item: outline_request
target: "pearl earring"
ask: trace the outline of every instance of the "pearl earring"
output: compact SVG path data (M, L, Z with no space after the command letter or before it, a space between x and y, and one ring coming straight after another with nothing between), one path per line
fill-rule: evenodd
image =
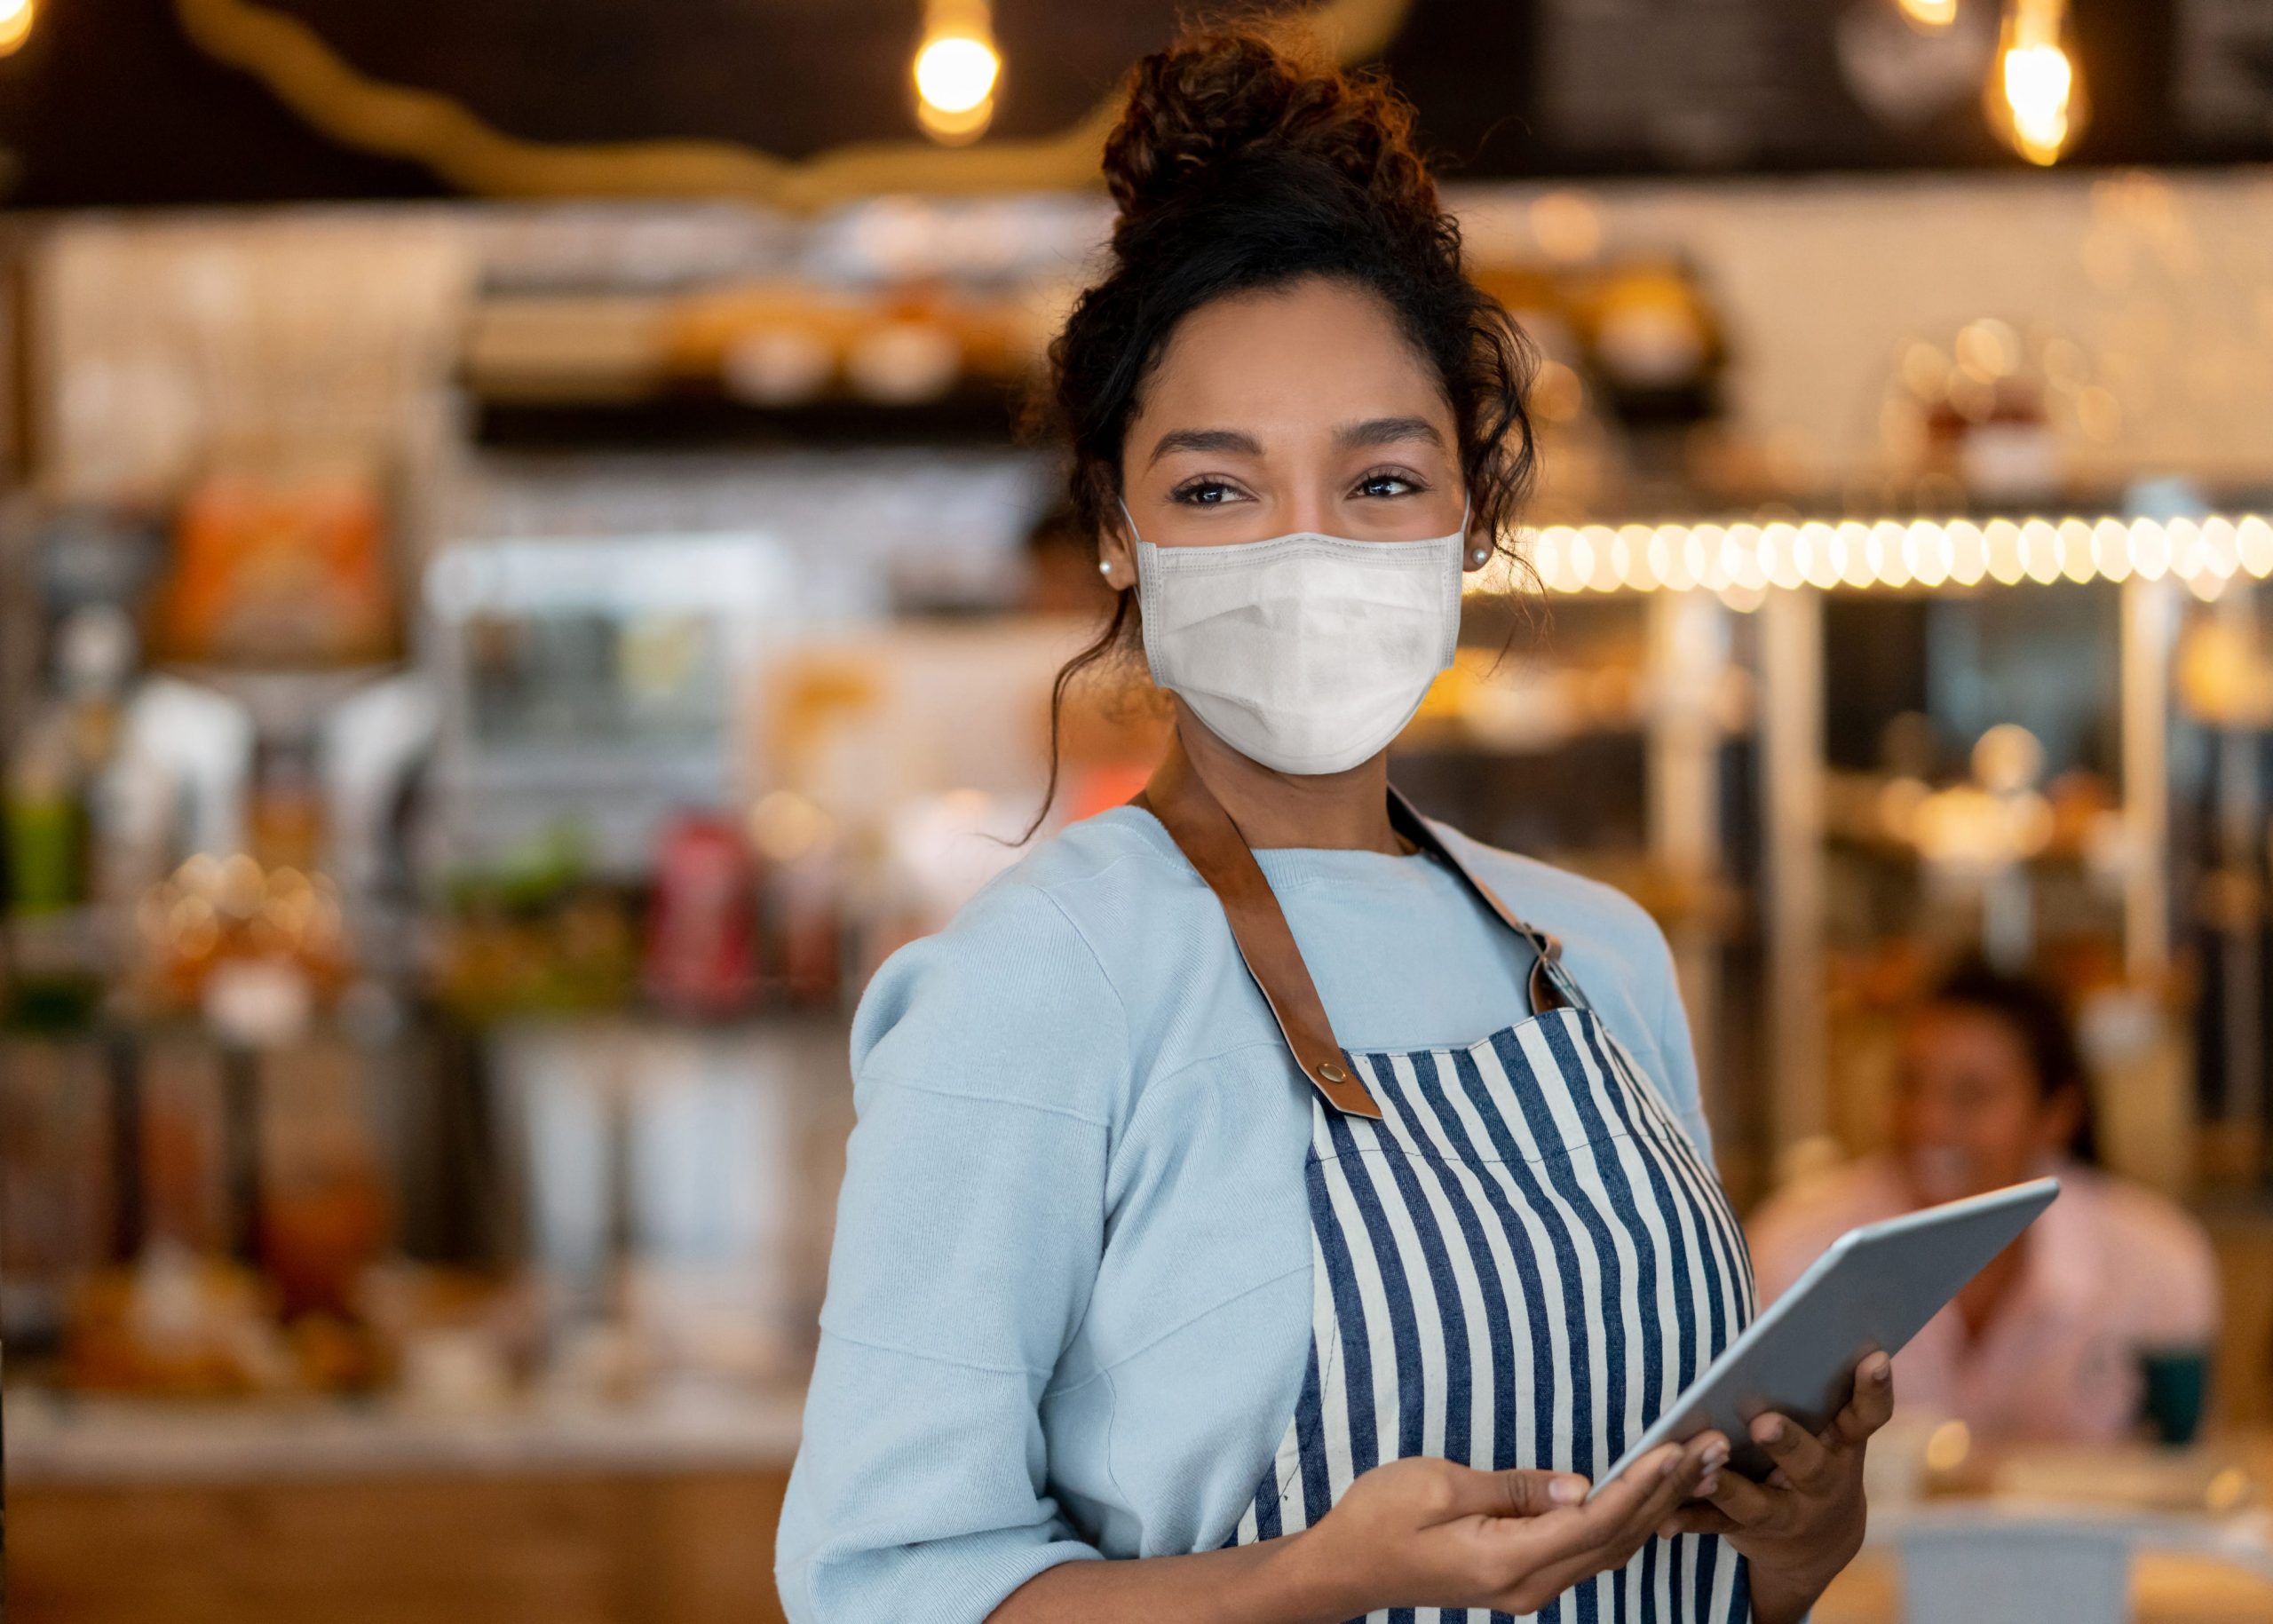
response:
M1101 559L1098 563L1099 573L1109 579L1113 566L1110 561Z
M1488 550L1480 547L1470 550L1469 558L1471 564L1479 565L1485 563L1489 556Z

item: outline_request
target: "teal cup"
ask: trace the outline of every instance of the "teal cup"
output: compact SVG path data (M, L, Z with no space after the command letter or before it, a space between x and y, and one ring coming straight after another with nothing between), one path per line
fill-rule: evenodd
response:
M2158 1441L2173 1446L2191 1443L2198 1436L2206 1406L2210 1362L2208 1351L2203 1349L2148 1350L2139 1356L2142 1379L2142 1416Z

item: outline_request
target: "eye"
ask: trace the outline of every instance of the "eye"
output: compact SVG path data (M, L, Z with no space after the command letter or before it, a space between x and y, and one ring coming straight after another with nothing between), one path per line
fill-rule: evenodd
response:
M1198 506L1221 505L1238 497L1240 494L1237 487L1221 479L1201 477L1184 482L1170 493L1169 501L1179 503Z
M1390 498L1422 493L1427 487L1411 475L1401 471L1386 469L1368 472L1358 480L1352 490L1354 495L1374 498Z

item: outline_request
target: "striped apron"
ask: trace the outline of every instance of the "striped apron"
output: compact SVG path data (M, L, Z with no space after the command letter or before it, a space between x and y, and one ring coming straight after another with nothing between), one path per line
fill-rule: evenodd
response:
M1750 1319L1753 1287L1741 1232L1691 1142L1593 1011L1576 1002L1465 1048L1353 1057L1383 1112L1379 1121L1342 1114L1314 1097L1306 1176L1312 1229L1314 1294L1311 1346L1295 1412L1232 1542L1243 1543L1297 1531L1321 1517L1358 1474L1386 1460L1431 1454L1481 1468L1536 1467L1600 1475ZM1748 1616L1741 1561L1714 1535L1653 1539L1620 1571L1595 1577L1539 1611L1540 1620L1648 1624L1738 1624ZM1402 1608L1370 1615L1393 1624L1482 1623L1483 1612Z
M1559 945L1517 919L1392 790L1392 819L1402 832L1445 861L1540 954L1531 982L1535 1015L1468 1047L1350 1056L1305 1024L1324 1021L1304 970L1286 966L1283 915L1255 896L1216 820L1212 796L1171 777L1148 787L1145 799L1225 902L1240 948L1314 1088L1306 1176L1313 1247L1312 1335L1296 1408L1255 1494L1226 1545L1275 1538L1316 1523L1364 1470L1390 1460L1428 1454L1483 1469L1537 1468L1601 1475L1751 1319L1754 1289L1742 1232L1697 1147L1560 964ZM1740 1624L1750 1617L1743 1561L1715 1536L1651 1540L1623 1569L1586 1580L1532 1615L1560 1624ZM1399 1607L1367 1615L1386 1624L1485 1624L1483 1610Z

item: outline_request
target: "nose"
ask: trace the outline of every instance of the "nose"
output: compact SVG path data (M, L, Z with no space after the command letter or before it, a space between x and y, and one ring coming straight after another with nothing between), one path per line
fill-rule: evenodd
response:
M1316 493L1305 491L1290 496L1286 502L1279 527L1280 534L1334 534L1326 501Z

